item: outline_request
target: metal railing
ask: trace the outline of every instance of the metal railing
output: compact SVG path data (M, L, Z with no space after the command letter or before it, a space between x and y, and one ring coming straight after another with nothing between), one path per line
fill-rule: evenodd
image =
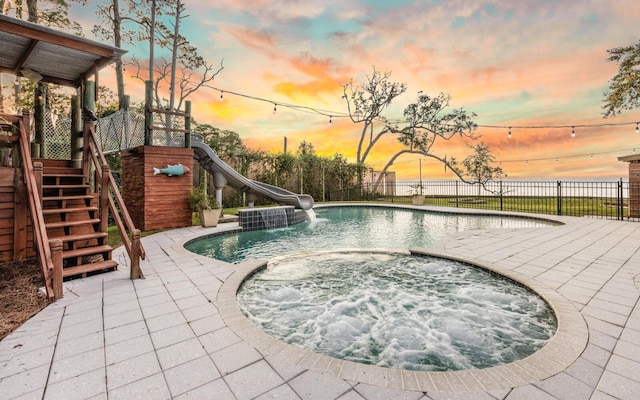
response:
M411 203L415 201L421 205L441 206L530 213L640 221L640 185L620 179L611 181L595 180L591 181L553 180L489 181L484 186L469 184L461 181L443 180L400 182L382 187L371 183L330 192L328 201L372 201L396 203Z

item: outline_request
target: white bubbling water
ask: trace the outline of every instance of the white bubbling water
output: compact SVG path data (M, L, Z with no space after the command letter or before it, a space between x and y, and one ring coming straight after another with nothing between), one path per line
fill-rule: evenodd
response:
M238 300L245 314L257 325L271 335L291 344L341 359L393 368L440 371L490 367L521 359L542 348L555 333L556 323L553 313L543 299L528 289L476 267L445 259L410 255L402 253L325 252L301 254L279 259L244 282L238 293Z

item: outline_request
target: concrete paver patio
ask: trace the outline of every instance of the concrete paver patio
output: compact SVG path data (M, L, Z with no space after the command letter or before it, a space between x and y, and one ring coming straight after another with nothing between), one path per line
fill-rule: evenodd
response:
M399 370L368 369L293 348L259 332L237 312L233 289L240 272L253 269L261 262L253 261L236 266L192 254L181 248L186 239L236 227L235 222L212 228L191 227L163 232L142 239L148 256L141 264L146 279L129 281L128 261L122 247L113 252L121 270L65 283L65 298L48 307L0 342L0 399L338 399L604 399L640 399L640 223L592 219L562 218L566 225L544 228L468 231L438 242L430 251L475 262L532 284L557 297L570 316L566 326L574 330L562 335L564 342L545 350L544 363L526 362L501 369L496 373L480 370L426 376ZM558 370L548 375L542 370L556 366ZM579 326L585 327L582 341Z

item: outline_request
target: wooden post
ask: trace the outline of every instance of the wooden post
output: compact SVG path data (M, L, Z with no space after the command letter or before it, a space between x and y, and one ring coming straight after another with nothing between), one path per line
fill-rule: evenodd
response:
M142 272L140 268L140 249L141 245L140 240L141 231L138 229L134 229L132 233L132 245L130 273L130 279L138 279L143 277Z
M130 115L130 95L123 95L123 102L122 106L123 110L124 132L124 141L121 141L120 150L132 147L131 146L131 138Z
M110 167L107 163L102 166L102 175L100 185L100 206L100 231L106 233L108 230L108 222L109 208L108 201L109 197Z
M40 198L42 199L42 189L43 166L42 162L34 162L33 167L33 169L36 181L37 186L37 190Z
M153 117L151 111L152 106L153 102L153 81L145 81L145 136L144 145L149 146L153 145L153 132L151 128L153 121Z
M82 168L83 144L83 132L82 109L80 99L78 95L71 96L71 133L70 131L71 139L71 158L74 168Z
M45 116L46 94L46 87L41 83L39 83L35 91L34 105L35 133L35 138L34 142L39 145L34 148L35 152L32 153L32 158L42 158L46 157L46 147L44 135L45 131Z
M185 148L191 148L191 121L192 123L191 116L191 101L186 101L185 104Z
M95 97L96 89L95 82L88 80L84 80L83 106L86 107L89 111L95 112Z
M52 278L52 282L54 295L54 299L57 300L63 297L63 259L62 255L63 245L62 240L58 239L54 239L49 241L49 246L50 246L53 264Z
M28 217L27 219L28 201L22 171L21 169L16 169L14 176L14 219L13 242L13 259L20 260L27 258L27 229Z

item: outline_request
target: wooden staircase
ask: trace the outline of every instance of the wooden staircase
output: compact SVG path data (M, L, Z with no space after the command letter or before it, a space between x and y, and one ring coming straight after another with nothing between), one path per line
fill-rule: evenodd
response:
M101 223L98 202L98 194L91 191L88 179L79 168L73 168L70 161L42 159L33 161L42 162L42 210L47 234L50 240L60 239L63 244L62 258L63 262L62 278L75 277L84 277L93 272L100 271L107 271L117 269L117 262L112 260L112 247L107 244L106 223Z

